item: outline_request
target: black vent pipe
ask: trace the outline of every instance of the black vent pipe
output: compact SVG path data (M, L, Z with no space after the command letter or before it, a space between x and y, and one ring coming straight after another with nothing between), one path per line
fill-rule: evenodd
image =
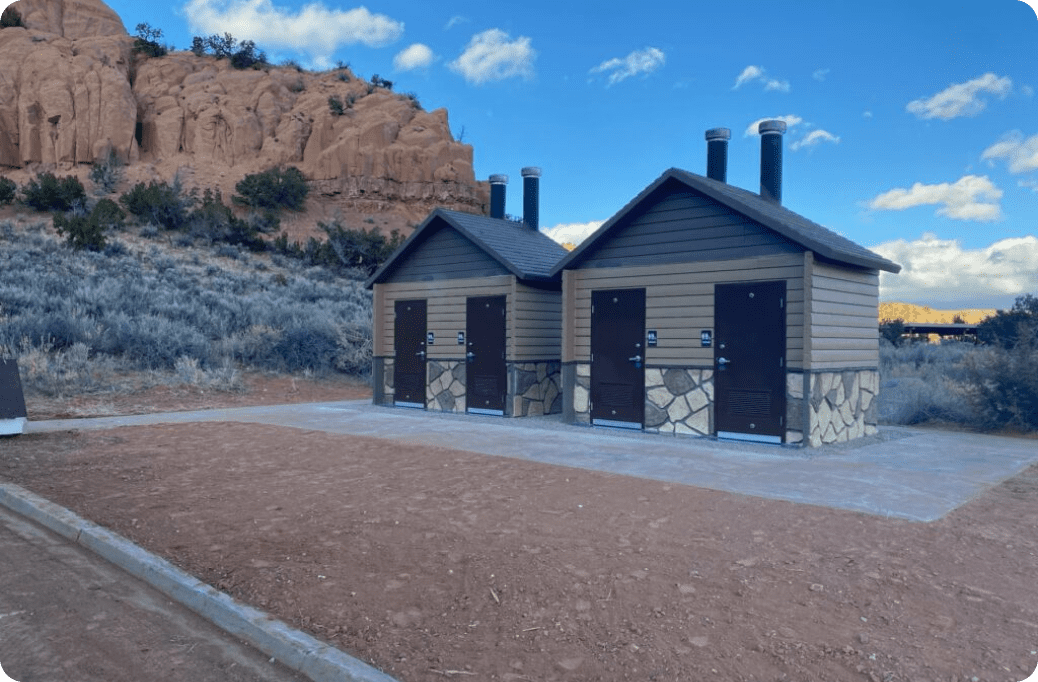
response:
M783 135L787 127L786 122L779 120L767 120L760 123L758 128L761 138L760 194L764 198L777 204L781 204L782 193Z
M506 186L508 182L508 176L503 174L493 174L489 178L491 192L490 197L490 218L503 219L505 215L506 197Z
M521 169L521 174L523 178L524 191L523 204L523 223L530 229L535 231L539 229L539 181L541 174L541 169L538 167L525 167Z
M705 138L708 144L707 155L707 177L722 182L726 182L728 153L728 141L731 137L731 129L723 128L715 128L706 131Z

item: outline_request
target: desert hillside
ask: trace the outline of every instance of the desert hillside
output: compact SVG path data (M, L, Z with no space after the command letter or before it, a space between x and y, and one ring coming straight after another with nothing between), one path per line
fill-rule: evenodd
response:
M995 314L997 310L989 309L938 310L927 306L922 306L900 302L880 302L879 307L879 320L889 320L900 319L906 322L927 323L953 323L955 316L959 316L967 323L977 323Z
M113 154L127 164L120 193L139 181L171 180L177 173L187 188L219 188L227 199L243 176L275 166L297 166L312 184L306 212L283 216L282 223L292 236L305 237L317 221L341 216L348 225L407 230L436 206L481 212L489 201L489 187L473 177L473 148L453 139L446 109L424 112L416 96L393 93L384 81L363 81L346 67L312 73L289 66L235 69L228 60L181 50L156 58L137 51L119 16L100 0L20 0L12 5L22 15L24 26L0 29L0 172L21 185L41 169L78 176L85 181L91 164Z

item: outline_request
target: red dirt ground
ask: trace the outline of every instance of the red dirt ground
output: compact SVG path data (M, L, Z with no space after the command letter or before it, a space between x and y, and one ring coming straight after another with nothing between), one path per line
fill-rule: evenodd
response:
M276 615L407 682L445 680L866 680L872 682L1020 682L1035 669L1038 652L1038 467L1031 468L936 522L923 524L612 475L373 439L256 425L216 423L36 435L0 440L0 480L18 483L132 539L235 597Z

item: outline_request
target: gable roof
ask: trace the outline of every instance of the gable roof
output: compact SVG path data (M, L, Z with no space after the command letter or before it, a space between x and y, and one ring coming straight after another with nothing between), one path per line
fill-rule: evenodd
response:
M518 278L522 280L549 281L559 279L559 275L553 273L553 268L567 252L563 247L542 233L531 229L520 223L508 220L436 208L397 250L364 284L369 288L374 284L386 281L394 268L418 248L440 225L441 221L467 238Z
M675 180L698 192L759 223L797 244L827 259L860 267L897 273L901 267L877 254L794 212L755 193L677 168L671 168L639 194L576 248L554 266L552 273L557 274L565 269L578 266L585 257L655 191L668 181Z

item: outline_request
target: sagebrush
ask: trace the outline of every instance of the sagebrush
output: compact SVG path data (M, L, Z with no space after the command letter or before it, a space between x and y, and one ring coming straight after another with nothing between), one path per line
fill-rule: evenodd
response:
M241 368L290 372L367 374L370 367L371 294L357 281L345 280L320 267L306 267L292 260L278 267L245 252L226 262L196 248L183 251L138 247L118 253L68 250L50 235L12 228L10 224L0 225L5 247L0 252L0 352L45 368L32 382L38 390L55 393L76 391L91 367L164 374L202 372L214 376L231 374Z

